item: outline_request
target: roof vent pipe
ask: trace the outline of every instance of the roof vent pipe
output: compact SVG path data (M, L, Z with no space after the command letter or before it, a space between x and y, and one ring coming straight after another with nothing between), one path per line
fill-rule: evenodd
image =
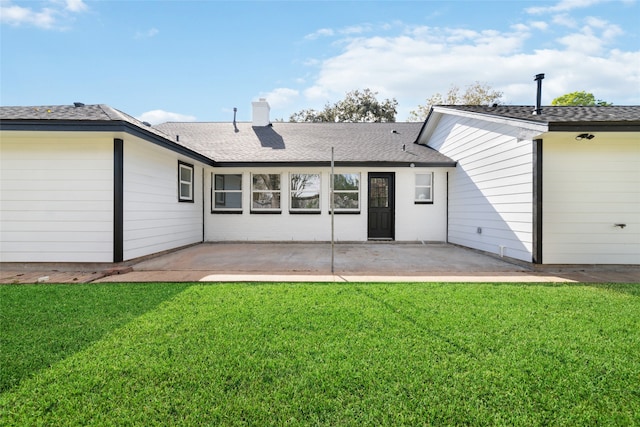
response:
M536 108L533 114L538 115L540 115L542 111L541 105L542 85L542 80L543 80L545 76L542 72L542 74L537 74L534 79L534 81L537 81L537 89Z

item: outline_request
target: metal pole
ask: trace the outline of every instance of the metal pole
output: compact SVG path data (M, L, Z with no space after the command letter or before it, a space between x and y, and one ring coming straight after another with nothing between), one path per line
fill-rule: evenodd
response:
M335 209L334 202L334 146L331 149L331 163L330 186L330 198L331 220L331 273L334 274L334 213Z

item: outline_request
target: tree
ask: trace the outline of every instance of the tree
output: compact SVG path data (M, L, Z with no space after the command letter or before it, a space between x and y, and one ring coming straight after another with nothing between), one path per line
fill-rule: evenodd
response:
M395 98L382 101L378 101L376 97L378 93L374 92L367 88L362 91L356 90L347 93L345 99L332 104L327 103L322 111L318 111L311 109L305 109L291 115L289 119L290 122L395 122L398 102Z
M475 83L468 85L464 93L460 93L460 87L452 84L444 98L440 93L436 93L427 99L425 105L419 105L416 110L410 111L408 121L424 121L432 105L491 105L499 103L503 95L503 92L495 90L485 83L477 81Z
M553 99L551 104L554 106L611 106L612 104L606 102L601 100L596 100L595 96L591 93L588 93L584 91L577 91L568 93Z

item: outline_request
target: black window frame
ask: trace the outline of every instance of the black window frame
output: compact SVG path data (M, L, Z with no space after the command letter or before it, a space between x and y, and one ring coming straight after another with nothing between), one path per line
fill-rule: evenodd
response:
M194 203L194 196L195 172L195 168L193 164L188 163L178 160L178 202L183 203ZM182 178L182 171L184 167L190 170L191 178L191 182L183 181ZM183 197L182 190L182 186L184 183L188 183L190 191L189 197Z

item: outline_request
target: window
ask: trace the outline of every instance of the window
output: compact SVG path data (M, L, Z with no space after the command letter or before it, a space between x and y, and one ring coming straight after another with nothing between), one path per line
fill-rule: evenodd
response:
M359 198L360 188L360 173L355 173L353 174L334 174L334 206L336 212L359 212L360 208Z
M281 206L281 178L280 174L252 174L252 212L280 212Z
M290 176L290 212L320 212L320 186L321 178L320 174L302 174L292 173Z
M213 177L213 211L235 212L242 213L242 174L215 174Z
M415 204L428 204L433 203L433 173L427 173L423 174L415 174Z
M194 171L194 167L193 165L178 161L178 184L179 202L194 202L193 193Z

